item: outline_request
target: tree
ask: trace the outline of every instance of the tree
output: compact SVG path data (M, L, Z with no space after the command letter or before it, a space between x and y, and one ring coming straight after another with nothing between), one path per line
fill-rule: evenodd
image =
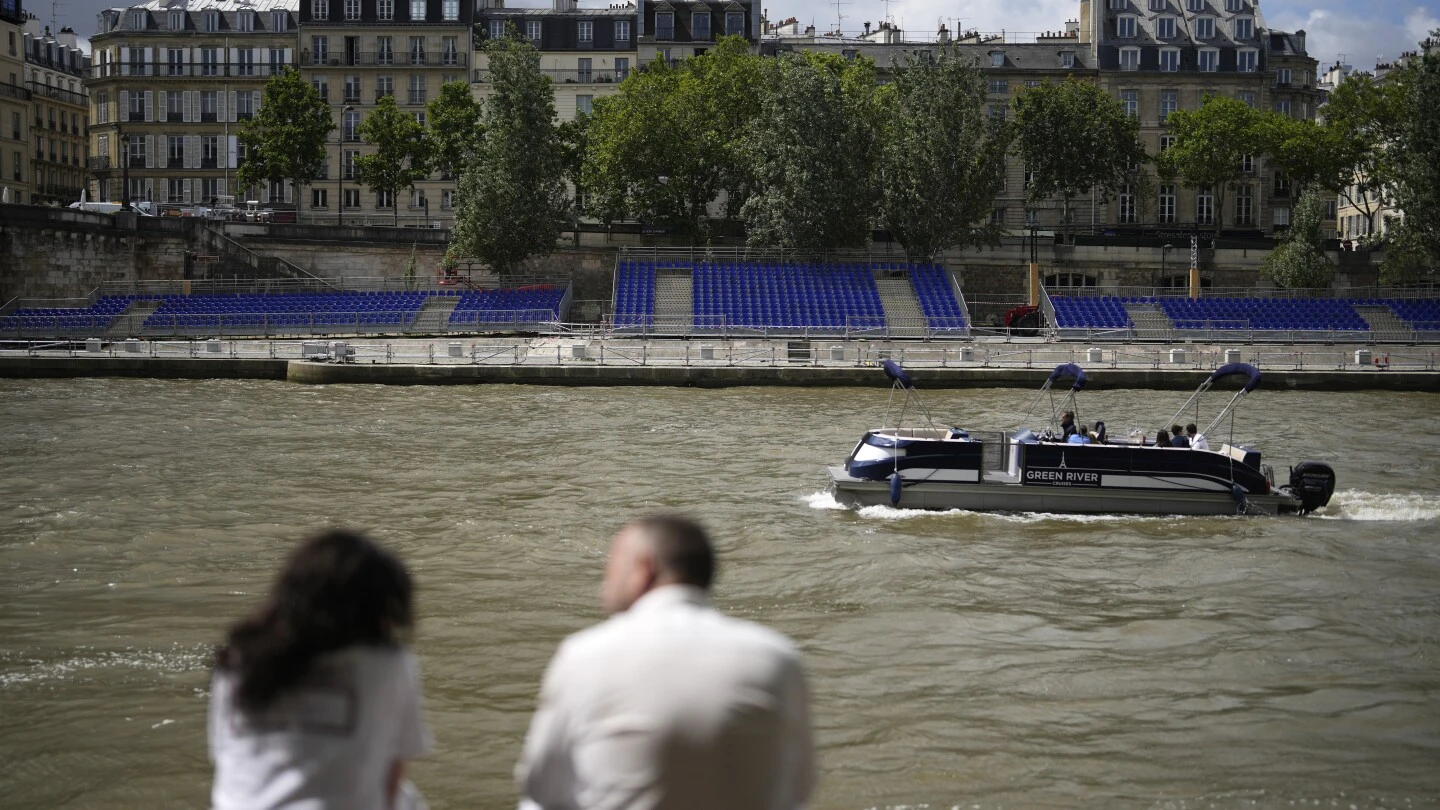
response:
M1344 203L1361 211L1367 219L1367 234L1375 231L1374 217L1387 202L1395 182L1394 149L1402 121L1401 81L1378 82L1368 74L1352 73L1335 88L1322 110L1327 128L1336 141L1328 147L1335 150L1340 175L1336 190Z
M762 85L763 69L760 57L750 53L743 37L725 37L703 55L686 59L676 67L660 58L626 78L617 95L598 100L586 128L580 185L593 199L593 210L605 219L632 218L664 226L698 241L708 237L708 208L725 194L727 216L735 215L754 181L741 147L749 124L759 112L758 88Z
M431 168L450 178L458 178L474 155L478 152L483 132L481 121L483 107L473 96L467 83L461 80L442 84L438 96L427 104L427 137L431 146L430 158Z
M845 60L837 55L809 53L781 55L772 65L773 74L763 95L761 113L752 126L747 141L758 187L741 208L751 245L813 253L868 244L878 195L872 166L878 153L875 122L879 117L873 63L866 59Z
M912 259L926 259L947 248L997 243L997 231L985 224L993 200L1003 187L1005 172L1004 158L1010 134L1002 119L985 114L985 78L976 61L947 49L934 58L910 57L903 66L897 65L894 81L884 100L889 108L880 148L881 208L884 225Z
M1401 109L1401 121L1394 149L1395 196L1403 215L1403 229L1411 250L1427 258L1432 269L1440 259L1440 30L1436 30L1423 45L1423 53L1413 57L1400 72L1398 86Z
M1138 139L1138 119L1126 113L1123 104L1095 85L1069 77L1063 83L1045 83L1022 91L1014 100L1016 141L1020 155L1032 177L1025 197L1030 205L1057 195L1062 199L1062 223L1068 228L1072 199L1090 189L1105 203L1117 188L1128 181L1134 168L1148 158Z
M1242 162L1245 155L1256 153L1259 140L1259 113L1244 102L1227 97L1209 96L1198 110L1172 112L1166 120L1175 141L1157 157L1157 163L1163 178L1177 178L1187 186L1200 190L1213 189L1216 201L1215 218L1217 236L1223 215L1226 192L1244 177Z
M1320 187L1312 185L1305 190L1293 208L1290 225L1281 242L1266 258L1261 272L1284 288L1319 288L1327 286L1333 278L1334 266L1324 251L1321 227L1325 217L1325 207Z
M1296 119L1278 112L1260 113L1257 125L1263 152L1271 168L1289 180L1293 199L1298 199L1311 188L1339 193L1348 181L1346 150L1348 146L1344 133L1332 126L1318 123L1312 120Z
M376 147L375 153L358 156L355 161L357 183L373 189L379 195L388 194L391 200L396 223L398 224L398 194L403 189L412 189L415 182L425 178L429 172L427 164L428 145L424 128L412 115L399 109L392 94L379 99L375 108L360 125L358 132L363 139Z
M261 105L252 118L240 127L236 140L246 147L246 158L235 174L241 187L258 185L262 182L274 184L289 181L297 200L301 197L303 187L319 176L326 159L326 138L335 127L329 107L310 84L302 80L297 70L287 67L267 80Z
M549 78L541 74L539 54L527 41L509 37L486 42L492 92L484 107L484 132L478 149L460 178L453 241L457 252L480 259L498 273L508 274L527 257L552 253L567 222L570 208L564 181L564 154L554 122L554 93Z

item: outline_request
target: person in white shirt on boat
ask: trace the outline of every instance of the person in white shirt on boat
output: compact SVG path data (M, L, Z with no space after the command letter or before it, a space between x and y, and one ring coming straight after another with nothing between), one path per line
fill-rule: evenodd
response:
M788 638L761 625L724 616L710 605L709 590L715 567L712 548L701 526L681 517L649 517L626 524L612 541L602 588L602 606L611 618L564 640L547 670L516 774L522 796L520 810L629 810L797 810L805 805L817 780L806 685L799 652Z
M1189 423L1186 427L1186 432L1190 440L1190 446L1192 449L1205 450L1210 450L1210 447L1204 435L1198 431L1198 426L1194 423Z

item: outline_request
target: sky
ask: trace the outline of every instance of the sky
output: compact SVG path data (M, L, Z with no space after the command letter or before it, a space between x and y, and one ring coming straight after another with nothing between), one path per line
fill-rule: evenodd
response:
M1260 0L1261 10L1271 28L1288 31L1306 30L1309 53L1321 63L1322 70L1341 58L1358 69L1372 70L1377 60L1392 61L1403 51L1416 49L1417 43L1440 25L1440 0ZM875 23L888 18L918 35L932 36L943 20L952 31L975 29L985 32L1038 32L1063 30L1065 21L1078 15L1079 0L851 0L841 0L838 7L844 32L859 32L866 20ZM71 26L83 39L95 30L97 13L105 8L123 4L123 0L22 0L24 7L48 24L53 17L60 26ZM837 22L836 0L761 0L770 20L778 21L792 16L823 31L835 29ZM511 0L510 6L550 5L533 0ZM610 0L582 0L582 6L606 6Z

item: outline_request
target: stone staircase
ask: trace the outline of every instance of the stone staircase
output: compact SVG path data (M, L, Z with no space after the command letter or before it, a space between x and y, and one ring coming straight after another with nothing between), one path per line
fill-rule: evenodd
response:
M430 334L443 333L447 331L450 317L459 302L459 296L428 296L425 302L417 313L408 330L413 333Z
M1125 303L1124 308L1135 326L1136 338L1140 340L1167 340L1173 337L1173 324L1163 310L1158 304L1132 303Z
M688 270L658 269L656 273L655 286L654 314L656 327L662 329L667 326L678 326L689 327L693 320L693 276Z
M923 337L927 335L926 320L920 306L912 284L908 278L886 278L876 278L876 284L891 337Z
M106 331L104 336L108 338L122 338L139 334L146 319L161 306L162 301L151 299L133 300L127 308L118 315L115 320Z
M1357 306L1353 308L1370 326L1377 341L1398 341L1402 342L1414 339L1413 331L1409 325L1398 317L1390 306L1381 305Z

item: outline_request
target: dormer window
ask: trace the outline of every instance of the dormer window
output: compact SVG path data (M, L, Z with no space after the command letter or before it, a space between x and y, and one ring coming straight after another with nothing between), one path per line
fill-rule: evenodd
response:
M1128 8L1128 0L1109 0L1109 4L1108 7L1112 10L1124 10Z
M170 10L167 15L167 28L172 31L182 31L184 28L184 14L183 10Z
M1239 12L1244 10L1243 0L1225 0L1225 5L1226 11L1233 12Z
M989 53L990 61L990 65L993 67L1003 67L1005 62L1005 56L1003 51L993 51Z
M710 40L710 13L708 11L698 11L692 13L691 26L691 36L692 40L701 41L706 41Z
M147 13L142 10L132 11L130 17L130 28L137 30L145 30L147 26L146 21Z
M204 24L204 30L207 32L215 32L219 30L220 15L218 11L208 10L203 14Z
M410 12L410 19L413 23L426 20L426 0L410 0L409 8Z
M1237 40L1243 40L1252 38L1254 34L1254 22L1253 18L1247 17L1237 17L1234 21L1234 38Z
M1164 72L1177 72L1179 69L1180 57L1180 51L1176 48L1162 48L1159 53L1159 62L1160 70Z
M1188 0L1188 4L1187 7L1190 12L1201 12L1205 10L1205 0Z
M239 31L246 32L254 31L254 24L255 20L253 11L248 10L242 10L237 13L237 27Z
M1149 9L1152 11L1164 11L1167 7L1167 0L1150 0L1149 5Z
M1124 15L1117 18L1117 37L1127 39L1136 37L1138 25L1136 17L1129 15Z
M277 10L271 12L271 30L277 32L282 32L288 30L288 14L284 11Z
M1175 38L1177 29L1176 22L1176 18L1172 16L1161 16L1156 19L1156 35L1157 39L1171 39Z
M1075 65L1075 51L1063 51L1059 53L1061 68L1073 68Z
M744 25L745 15L743 11L732 11L726 11L725 20L725 31L727 35L744 35Z
M1195 17L1194 24L1194 35L1197 40L1208 40L1215 38L1215 21L1213 17L1207 16Z
M319 21L328 20L328 0L311 0L311 19Z

